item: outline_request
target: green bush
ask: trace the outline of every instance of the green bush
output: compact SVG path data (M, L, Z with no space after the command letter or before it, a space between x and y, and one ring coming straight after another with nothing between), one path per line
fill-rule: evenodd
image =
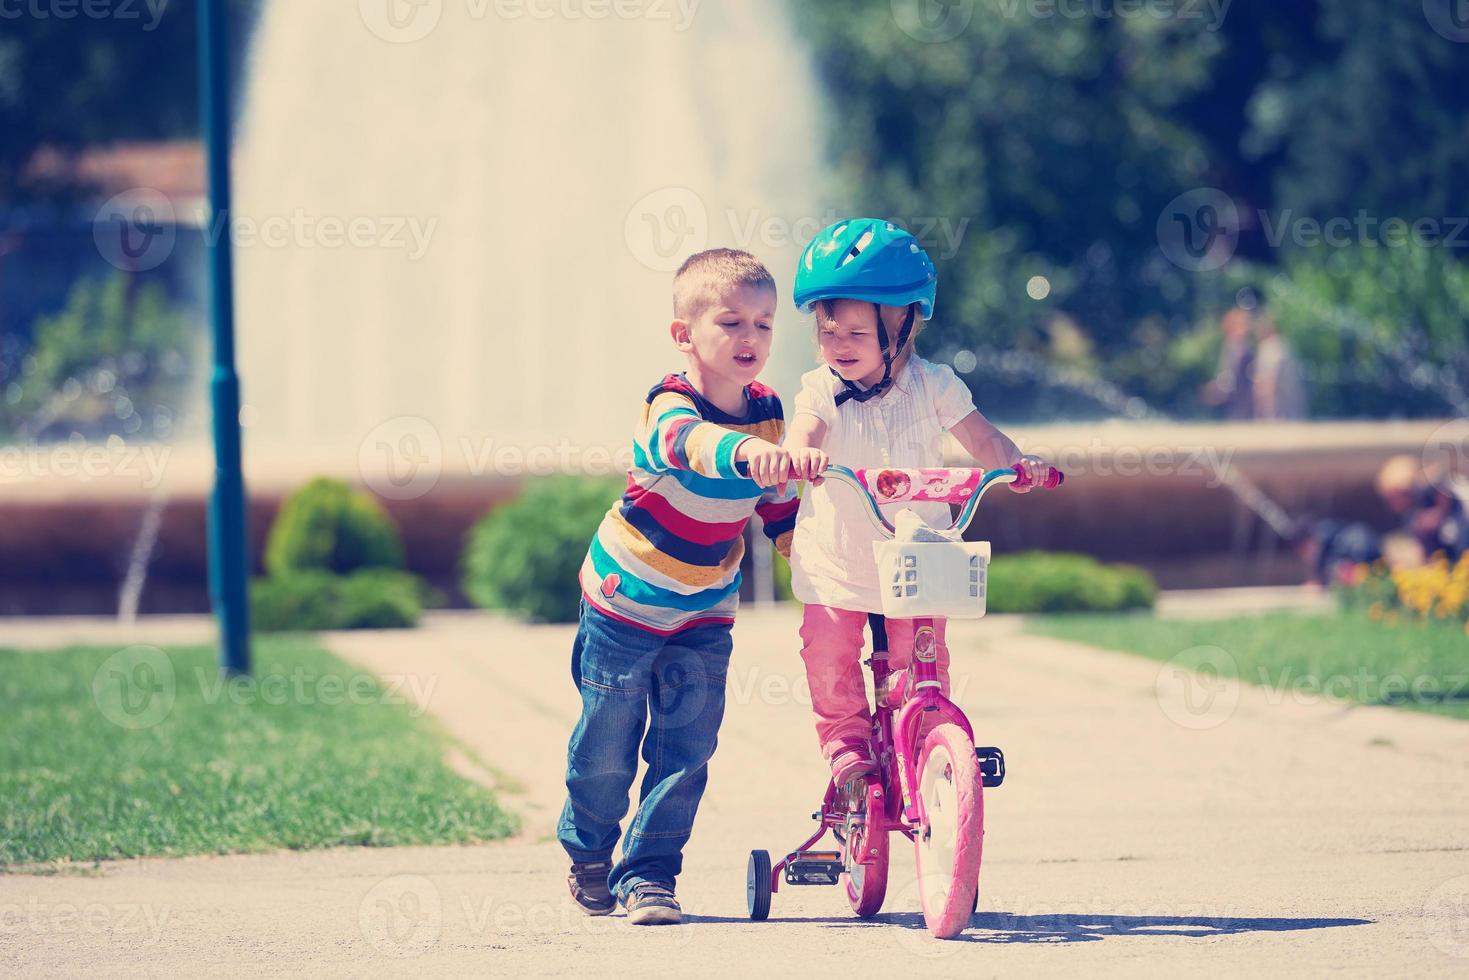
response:
M792 574L789 562L778 551L773 554L772 573L776 601L785 602L795 601L792 586ZM763 541L760 546L764 546Z
M1026 552L994 558L989 567L988 611L999 613L1110 611L1151 608L1156 598L1157 585L1146 571L1131 565L1104 565L1087 556L1066 553Z
M403 547L397 527L374 499L336 479L317 478L289 497L283 504L271 530L266 549L265 565L272 578L304 571L321 571L344 574L367 568L402 568Z
M252 626L261 632L309 630L406 628L416 626L422 611L422 583L409 573L387 569L367 569L344 576L318 571L303 571L255 581L251 588Z
M461 562L462 584L465 594L479 606L518 612L534 622L572 622L577 618L580 594L577 575L590 540L607 510L619 493L619 484L604 479L558 476L530 482L520 497L489 512L473 527Z

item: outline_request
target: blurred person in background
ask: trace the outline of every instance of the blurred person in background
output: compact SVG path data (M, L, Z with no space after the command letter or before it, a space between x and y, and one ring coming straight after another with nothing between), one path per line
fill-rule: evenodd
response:
M1237 306L1226 312L1219 323L1223 339L1216 376L1204 386L1201 396L1204 403L1220 409L1224 419L1234 421L1253 418L1253 381L1255 353L1251 330L1251 316L1248 310Z
M1257 307L1252 318L1253 327L1254 353L1250 391L1254 418L1261 420L1283 421L1302 420L1307 417L1307 398L1301 370L1288 342L1280 333L1273 319L1265 309Z
M1376 562L1383 556L1381 535L1374 529L1363 522L1343 522L1336 519L1307 519L1299 522L1292 537L1292 544L1297 554L1308 567L1307 586L1318 589L1339 584L1351 584L1351 577L1358 567Z
M1385 505L1402 521L1402 528L1418 545L1418 562L1425 561L1441 551L1453 563L1469 549L1469 487L1460 479L1443 474L1424 473L1415 457L1404 455L1391 458L1380 470L1376 480L1376 488Z

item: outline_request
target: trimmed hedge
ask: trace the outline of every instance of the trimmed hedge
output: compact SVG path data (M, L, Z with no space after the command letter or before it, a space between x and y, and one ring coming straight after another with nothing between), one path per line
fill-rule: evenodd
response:
M375 499L337 479L317 478L287 498L275 520L266 545L265 566L272 578L304 571L321 571L344 574L367 568L403 568L404 552L399 530Z
M997 556L989 565L987 611L997 613L1079 612L1108 612L1151 608L1156 600L1157 586L1149 573L1135 566L1122 564L1104 565L1083 554L1034 552Z
M251 586L252 626L261 632L404 628L417 626L423 607L423 586L414 575L390 569L366 569L344 576L318 571L293 572L282 576L255 580Z
M1115 611L1152 608L1156 599L1157 587L1151 576L1141 568L1123 564L1104 565L1087 556L1067 553L1027 552L996 557L990 563L987 611L997 613ZM777 553L772 563L777 601L793 601L790 565Z
M586 477L556 476L530 482L520 497L489 512L473 526L460 564L464 594L481 607L511 611L537 622L574 622L578 617L580 594L577 575L591 539L605 514L621 492L620 482Z

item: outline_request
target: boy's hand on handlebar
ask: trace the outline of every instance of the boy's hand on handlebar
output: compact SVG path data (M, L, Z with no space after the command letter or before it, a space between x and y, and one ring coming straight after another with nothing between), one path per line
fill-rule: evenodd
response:
M741 442L736 452L735 461L747 463L749 478L762 487L777 486L783 494L792 475L792 454L782 447L754 437Z
M809 481L815 485L819 485L822 481L822 475L829 464L829 456L819 448L806 447L796 449L791 452L792 468L792 475L798 479Z
M1016 462L1016 466L1022 470L1025 476L1025 480L1010 484L1010 489L1017 493L1028 493L1033 489L1045 487L1050 474L1051 468L1050 464L1040 457L1032 455L1024 455Z

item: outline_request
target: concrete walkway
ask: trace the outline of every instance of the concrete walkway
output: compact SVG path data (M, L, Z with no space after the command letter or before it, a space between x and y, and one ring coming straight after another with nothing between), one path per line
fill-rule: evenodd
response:
M0 876L0 976L379 976L559 976L571 974L789 976L818 970L925 971L940 976L1052 975L1079 976L1298 974L1461 976L1469 972L1469 724L1397 711L1305 702L1287 691L1219 686L1146 660L1018 634L1017 622L998 618L953 628L955 692L983 739L1006 748L1011 778L986 796L987 831L980 913L960 941L939 944L922 928L907 849L895 842L887 910L871 923L855 920L835 888L788 889L777 894L769 923L745 920L744 867L750 847L782 852L804 838L823 782L788 610L745 613L739 626L725 728L679 891L691 922L680 929L646 930L574 913L564 896L564 860L552 836L566 739L578 705L567 672L570 628L521 626L478 614L437 614L418 632L333 635L330 648L384 676L415 675L430 710L466 747L465 772L487 778L467 755L482 759L527 824L521 839L483 846L135 861L111 864L97 877Z

